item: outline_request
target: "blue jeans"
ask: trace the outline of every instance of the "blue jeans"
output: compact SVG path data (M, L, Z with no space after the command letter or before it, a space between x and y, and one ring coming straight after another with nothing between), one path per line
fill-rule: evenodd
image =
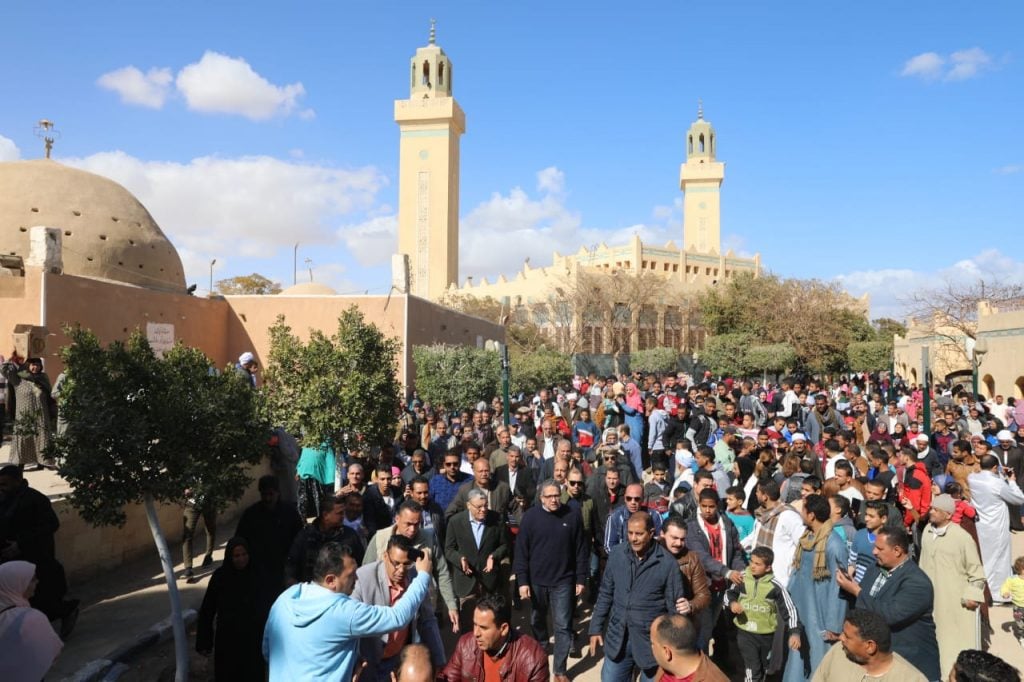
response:
M575 586L571 583L551 587L531 585L531 625L534 637L542 646L546 646L548 639L547 618L550 610L555 637L553 661L553 674L562 675L566 674L568 655L573 639L572 620L575 603Z
M606 652L602 665L600 682L631 682L635 664L631 650L633 645L627 633L625 634L626 640L619 660L612 659ZM647 670L640 669L639 682L652 682L657 671L657 666Z

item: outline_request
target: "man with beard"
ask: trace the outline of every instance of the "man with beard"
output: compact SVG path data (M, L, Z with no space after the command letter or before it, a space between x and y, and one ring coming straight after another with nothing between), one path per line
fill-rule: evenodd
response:
M996 456L1004 470L1012 470L1017 481L1024 480L1024 451L1016 442L1014 435L1011 431L1004 429L998 432L996 436L999 445L991 452ZM1016 531L1024 530L1024 523L1022 523L1020 505L1014 505L1008 504L1011 530Z
M686 547L687 523L678 516L671 514L662 527L662 542L666 550L675 558L680 570L683 584L683 598L677 602L679 612L696 620L702 611L710 605L711 593L706 573L697 554Z
M890 628L879 614L863 609L848 612L843 625L839 647L833 646L815 672L811 682L861 682L866 679L875 682L926 682L924 675L897 653L893 653Z
M808 440L815 445L821 440L825 428L832 427L838 430L844 428L844 422L836 410L830 406L827 395L823 393L819 393L814 396L815 404L810 410L804 422L807 433Z

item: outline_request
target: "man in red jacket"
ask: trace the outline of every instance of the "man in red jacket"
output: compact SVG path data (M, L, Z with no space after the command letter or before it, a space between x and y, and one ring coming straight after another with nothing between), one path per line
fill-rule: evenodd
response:
M500 594L489 594L480 599L476 605L473 616L473 632L462 635L440 678L449 682L475 681L480 682L500 682L505 679L514 682L549 682L548 658L544 649L533 637L518 633L510 628L511 608Z
M931 479L928 474L924 463L911 448L904 447L899 454L905 468L901 485L899 487L899 502L904 511L904 523L907 528L913 531L928 521L928 514L931 504ZM919 537L915 532L914 537Z

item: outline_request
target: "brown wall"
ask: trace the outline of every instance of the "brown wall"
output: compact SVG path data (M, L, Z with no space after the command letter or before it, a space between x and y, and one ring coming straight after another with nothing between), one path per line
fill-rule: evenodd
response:
M409 301L408 344L410 348L421 345L431 345L441 343L451 345L465 345L473 347L481 347L489 340L505 343L505 331L503 327L483 319L460 313L445 307L411 295ZM415 381L415 370L410 357L409 361L408 386Z
M404 339L405 296L365 296L245 296L225 297L230 310L227 322L227 340L231 355L236 359L244 351L254 351L261 366L265 366L270 350L269 328L274 324L278 315L284 315L286 324L292 327L292 332L302 340L308 340L310 329L318 329L330 336L335 332L340 315L353 304L359 309L367 322L375 324L386 336ZM400 355L398 378L401 383L405 381L405 369Z
M174 324L175 339L188 345L200 348L220 367L229 360L226 342L228 308L223 300L202 298L141 288L120 283L74 276L47 274L46 279L46 323L49 333L45 355L47 373L53 380L63 367L59 357L60 348L68 343L61 327L78 324L95 332L102 343L125 338L136 328L145 331L147 322ZM14 326L19 323L39 324L40 269L28 268L25 279L26 287L24 299L0 299L3 309L0 319L0 353L7 354Z

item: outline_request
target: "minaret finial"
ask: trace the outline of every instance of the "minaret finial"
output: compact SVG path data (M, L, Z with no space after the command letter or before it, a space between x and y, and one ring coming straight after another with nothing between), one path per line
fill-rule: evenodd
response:
M436 20L431 17L430 24L429 38L428 42L430 45L434 45L436 41Z
M698 98L698 120L703 120L703 108L702 99Z

